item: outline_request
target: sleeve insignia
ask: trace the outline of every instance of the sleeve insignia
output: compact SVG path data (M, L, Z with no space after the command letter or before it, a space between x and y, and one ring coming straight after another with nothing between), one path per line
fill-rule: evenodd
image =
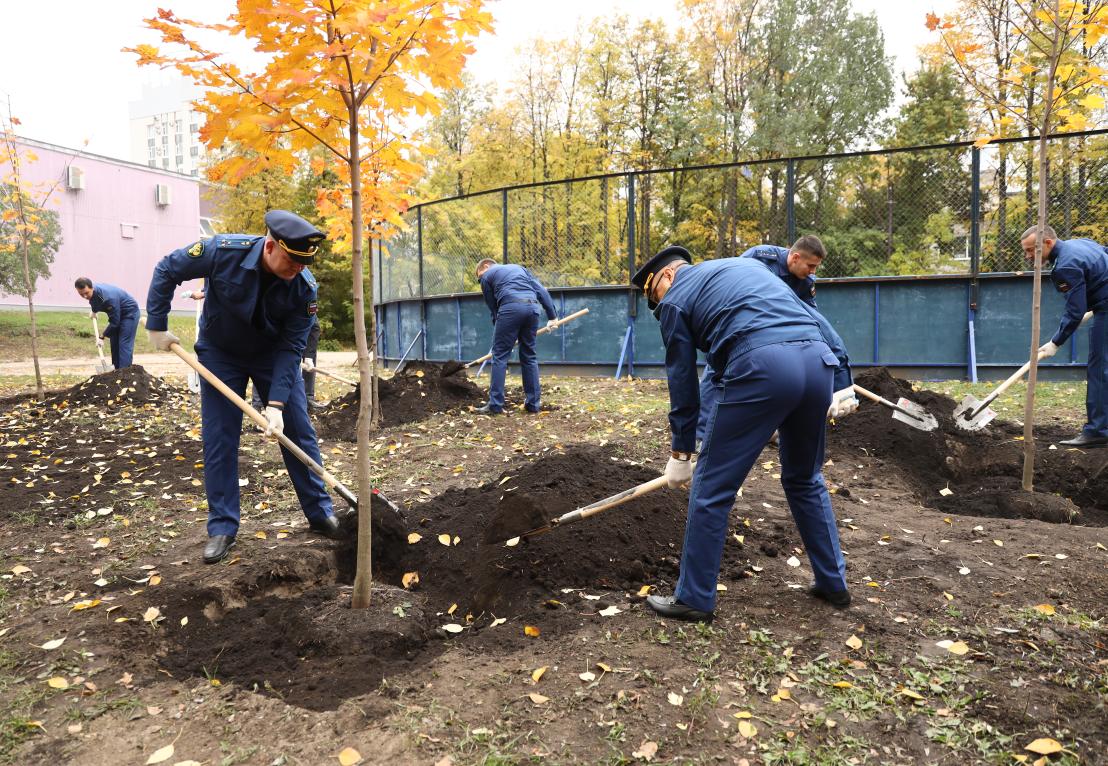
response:
M203 241L198 241L187 249L188 256L195 258L200 256L202 254L204 246Z
M1071 285L1066 282L1058 282L1056 285L1057 290L1062 293L1066 293L1071 289Z
M318 303L316 301L312 301L307 304L307 314L310 316L317 314L318 307Z
M811 286L810 290L810 294L813 298L816 294L816 287L814 283Z

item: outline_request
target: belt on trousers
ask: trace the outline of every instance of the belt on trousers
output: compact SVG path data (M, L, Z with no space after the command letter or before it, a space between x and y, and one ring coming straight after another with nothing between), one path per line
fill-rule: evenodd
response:
M514 299L507 302L510 303L534 304L537 305L539 301L531 299Z

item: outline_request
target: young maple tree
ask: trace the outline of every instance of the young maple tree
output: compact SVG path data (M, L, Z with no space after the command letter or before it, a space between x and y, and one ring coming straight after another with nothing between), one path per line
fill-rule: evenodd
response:
M207 118L200 137L216 154L226 142L247 149L244 153L223 156L208 172L211 179L233 184L263 168L278 168L289 173L312 148L325 147L328 159L313 158L318 173L326 163L341 183L317 194L317 209L324 220L335 252L351 254L355 337L357 346L361 397L357 423L358 551L353 607L369 606L371 578L370 467L369 434L378 417L376 374L367 337L376 338L371 288L366 312L366 287L372 285L372 262L363 258L364 236L384 238L404 226L400 216L412 204L411 185L422 169L412 160L420 146L411 136L411 122L440 109L437 90L460 87L462 70L477 33L491 29L491 15L483 10L483 0L238 0L226 23L212 24L181 18L168 9L145 21L175 53L164 53L152 44L125 49L137 55L141 65L171 66L208 90L195 107ZM262 70L250 74L198 41L197 35L244 36L267 60Z
M1000 128L1017 122L1037 126L1038 194L1037 227L1033 279L1029 374L1024 413L1024 456L1022 487L1029 492L1033 487L1034 459L1034 406L1040 344L1041 293L1044 228L1047 223L1049 181L1048 136L1055 130L1082 130L1088 126L1088 111L1104 108L1105 102L1100 92L1108 83L1108 71L1094 63L1101 60L1108 34L1108 0L985 0L964 0L962 13L969 11L992 18L994 26L1011 28L1013 34L1010 61L1006 67L980 66L975 58L982 46L965 35L966 26L957 14L946 18L927 13L926 27L939 33L941 43L965 81L1000 117L997 123ZM993 133L978 141L979 147L1001 136Z
M41 400L45 393L41 373L37 342L37 325L34 300L38 277L49 275L49 266L60 243L57 214L47 208L53 194L69 166L68 161L62 173L54 182L36 183L29 180L23 172L24 166L37 161L37 156L20 145L13 129L21 123L12 114L9 100L6 112L0 119L0 168L4 169L0 182L0 264L7 271L10 266L7 256L12 256L18 263L21 279L10 273L4 274L0 284L26 298L30 324L30 341L36 384L36 396Z

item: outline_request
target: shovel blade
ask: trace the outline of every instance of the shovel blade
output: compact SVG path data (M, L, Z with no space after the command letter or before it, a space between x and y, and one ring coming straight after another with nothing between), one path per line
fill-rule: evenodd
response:
M897 402L897 406L905 412L894 411L892 417L896 420L923 431L934 431L938 426L936 418L919 404L902 397Z
M95 368L97 374L113 371L114 367L110 363L104 362L98 362Z
M976 431L983 429L996 417L995 411L988 407L978 410L983 402L972 395L966 395L959 407L955 409L953 417L956 425L963 430ZM977 414L973 415L976 410Z

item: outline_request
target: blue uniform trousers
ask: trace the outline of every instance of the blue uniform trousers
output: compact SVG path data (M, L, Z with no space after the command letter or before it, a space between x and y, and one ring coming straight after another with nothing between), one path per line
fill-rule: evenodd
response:
M845 566L829 495L821 473L824 454L826 412L831 402L834 372L839 363L826 344L815 341L798 341L767 345L731 358L717 386L716 399L705 424L704 439L691 487L686 530L676 594L678 601L705 612L714 610L721 557L728 530L728 518L738 491L773 431L779 432L782 485L813 569L816 585L828 591L846 590Z
M700 379L700 409L697 426L696 440L699 445L703 442L708 419L717 401L718 395L718 389L712 379L715 374L711 364L706 363L704 371Z
M539 370L536 349L536 337L539 321L539 305L537 301L511 301L498 306L494 330L491 366L491 378L488 404L491 411L502 412L504 405L505 379L509 358L517 340L519 344L519 357L525 395L525 405L528 410L538 411L540 404Z
M238 480L238 456L243 414L238 407L202 378L201 391L205 489L209 508L207 531L209 535L236 535L240 520L240 494ZM268 355L246 358L216 349L201 341L196 347L198 360L238 395L243 396L249 378L263 397L267 401L273 374L273 358ZM332 502L321 479L282 447L282 458L308 521L322 521L332 514ZM322 463L315 431L308 417L303 385L293 385L284 410L284 433L316 462Z
M109 338L112 363L116 369L121 369L132 365L135 339L140 316L136 313L132 315L125 315L121 317L117 333Z
M1086 398L1087 420L1083 433L1089 436L1108 438L1108 309L1094 311L1090 329L1090 341L1087 372L1087 394Z

